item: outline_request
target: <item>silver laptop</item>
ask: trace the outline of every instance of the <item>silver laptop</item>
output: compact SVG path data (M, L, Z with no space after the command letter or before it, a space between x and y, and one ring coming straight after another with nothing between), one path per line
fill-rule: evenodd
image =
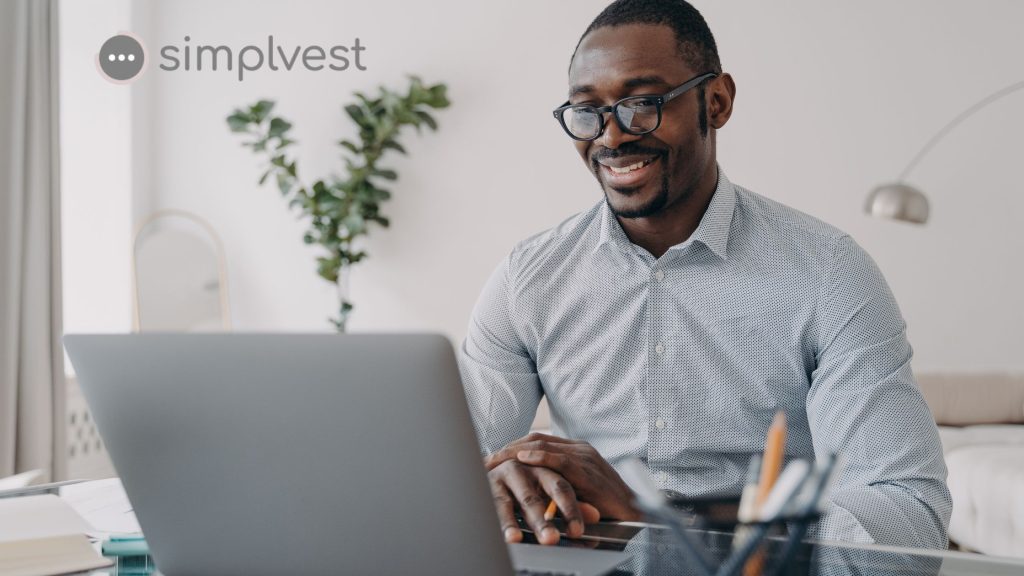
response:
M97 425L134 508L158 568L165 574L270 575L289 574L511 574L517 569L587 574L603 574L629 558L624 553L524 545L508 546L503 543L450 342L438 335L137 334L133 335L69 335L63 340Z

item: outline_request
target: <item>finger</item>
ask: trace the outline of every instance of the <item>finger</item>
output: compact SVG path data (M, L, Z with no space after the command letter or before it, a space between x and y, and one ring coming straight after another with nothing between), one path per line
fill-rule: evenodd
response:
M513 443L493 453L485 458L485 466L490 470L504 462L510 460L515 460L520 452L542 451L557 454L564 454L568 457L573 455L580 454L580 444L558 443L554 443L543 440Z
M535 476L527 468L517 464L516 466L508 467L503 477L504 482L518 503L527 524L533 531L539 543L551 546L559 541L559 533L550 522L543 518L547 500Z
M506 461L516 460L518 452L524 449L539 450L544 448L548 444L532 443L511 444L487 456L484 461L485 467L488 471L492 470Z
M541 441L556 444L577 444L582 443L581 441L555 436L538 432L532 432L526 436L509 444L509 446L520 443L535 442Z
M572 463L572 458L565 454L552 452L548 450L536 449L519 450L516 454L516 459L520 462L534 466L539 466L550 469L565 475Z
M571 538L579 538L584 533L584 519L577 500L576 494L569 482L559 474L543 468L537 468L532 471L536 476L544 490L556 504L566 523L566 534Z
M505 461L515 459L517 451L527 449L545 449L557 451L562 448L568 449L572 446L589 445L584 442L535 432L513 441L497 451L485 457L485 467L490 471Z
M504 458L501 450L497 451L488 455L484 458L484 464L486 471L490 472L499 465L508 460L508 458Z
M589 503L585 502L580 502L579 504L583 520L585 524L593 524L599 522L601 518L601 513L596 507Z
M491 485L491 489L502 532L507 543L517 543L521 541L523 536L515 516L515 500L503 482L499 480L492 480Z

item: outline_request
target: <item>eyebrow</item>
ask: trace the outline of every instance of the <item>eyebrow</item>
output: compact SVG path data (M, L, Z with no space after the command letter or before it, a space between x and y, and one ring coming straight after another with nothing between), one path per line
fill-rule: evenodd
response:
M668 86L668 83L662 77L655 75L647 75L628 79L623 83L623 87L627 90L643 86ZM575 95L591 93L595 91L594 85L580 85L571 87L569 94L570 99Z

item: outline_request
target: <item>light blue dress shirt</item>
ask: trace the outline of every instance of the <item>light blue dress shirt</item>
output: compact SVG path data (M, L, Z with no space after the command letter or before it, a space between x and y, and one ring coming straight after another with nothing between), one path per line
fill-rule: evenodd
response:
M786 458L818 459L830 452L838 452L846 463L815 537L921 547L945 547L951 506L944 461L935 423L914 381L904 319L876 263L846 234L812 217L734 185L720 171L717 189L695 233L657 258L630 241L604 202L518 244L492 275L477 302L458 360L478 437L487 453L527 434L542 396L548 397L554 434L590 442L614 466L629 456L643 460L660 486L694 496L740 493L750 455L763 451L766 433L776 410L785 410L789 425Z

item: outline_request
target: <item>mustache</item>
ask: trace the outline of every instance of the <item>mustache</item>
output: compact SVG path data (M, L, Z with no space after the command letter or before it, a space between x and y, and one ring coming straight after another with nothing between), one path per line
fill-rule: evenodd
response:
M590 159L595 168L600 160L632 155L650 155L659 157L667 155L666 149L645 146L631 141L616 149L611 149L603 147L594 152L591 156Z

